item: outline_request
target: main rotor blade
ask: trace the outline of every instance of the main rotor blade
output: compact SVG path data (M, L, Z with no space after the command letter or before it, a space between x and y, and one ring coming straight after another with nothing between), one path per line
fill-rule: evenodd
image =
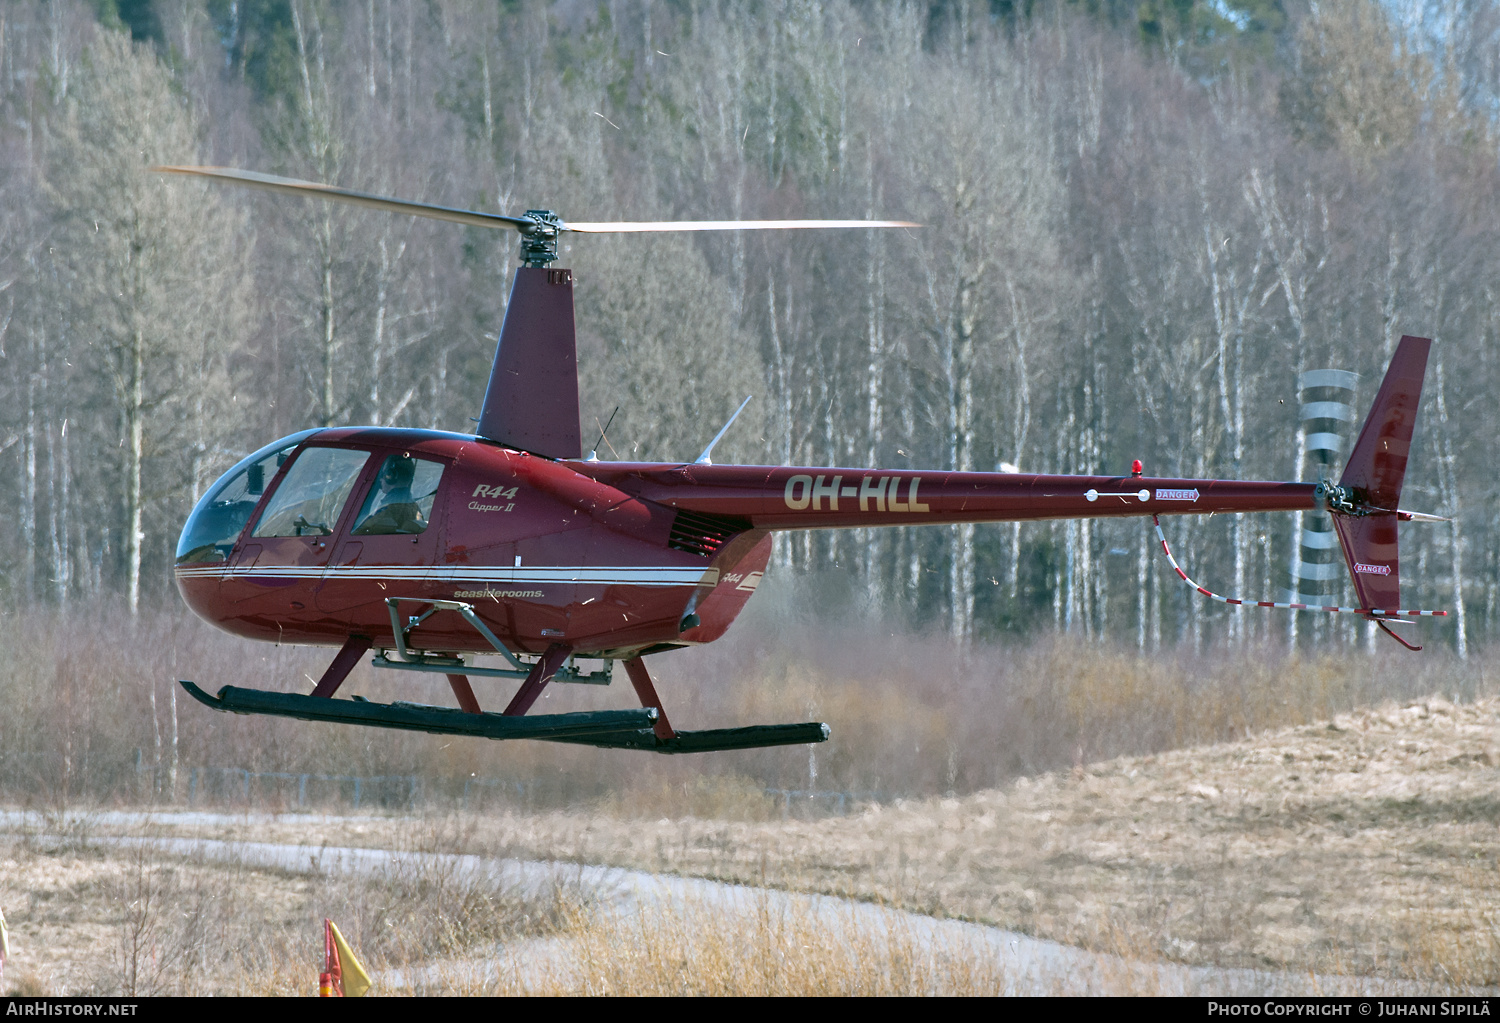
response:
M379 196L316 183L229 168L158 166L150 169L157 172L205 177L292 195L319 197L354 205L480 227L528 230L536 225L533 220L446 207L430 204Z
M803 229L922 227L918 223L898 221L856 220L739 220L735 221L685 221L590 223L565 222L561 227L565 230L584 233L626 233Z
M549 227L548 223L531 217L510 217L370 194L317 183L225 167L156 166L150 169L156 172L204 177L285 194L321 198L376 209L479 227L515 229L526 235ZM872 220L737 220L727 221L590 222L551 222L551 229L587 233L636 233L765 230L921 227L917 222Z

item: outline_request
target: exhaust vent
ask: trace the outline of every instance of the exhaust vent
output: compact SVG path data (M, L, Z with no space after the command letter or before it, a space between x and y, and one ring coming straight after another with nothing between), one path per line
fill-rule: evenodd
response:
M670 548L709 557L717 553L731 537L749 528L749 522L687 511L679 511L671 529L668 544Z

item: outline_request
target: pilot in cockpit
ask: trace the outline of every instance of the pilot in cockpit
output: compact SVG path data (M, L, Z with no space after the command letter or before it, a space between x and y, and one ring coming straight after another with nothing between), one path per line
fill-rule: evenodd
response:
M386 460L366 502L359 521L352 532L356 535L399 534L422 533L426 528L427 522L411 490L416 468L416 460L407 455L393 455Z

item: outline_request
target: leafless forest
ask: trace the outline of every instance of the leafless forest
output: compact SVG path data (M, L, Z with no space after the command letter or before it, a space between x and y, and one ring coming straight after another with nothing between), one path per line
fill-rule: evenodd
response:
M0 583L11 607L164 606L173 601L169 554L190 504L225 467L268 439L311 424L370 423L464 429L478 409L516 255L511 236L159 178L150 164L228 164L460 206L509 211L546 206L575 219L892 216L922 221L923 230L816 237L587 238L574 244L587 427L618 412L602 457L690 458L747 393L756 398L719 450L726 460L1121 473L1139 456L1150 473L1263 478L1313 477L1297 375L1330 367L1360 374L1350 403L1361 418L1395 342L1406 331L1438 339L1405 504L1454 521L1404 527L1406 604L1454 611L1429 634L1461 657L1500 626L1500 475L1495 472L1500 201L1500 9L1484 0L1306 5L1296 0L1174 4L664 0L534 3L366 0L12 0L0 10L0 373ZM1374 642L1359 624L1226 612L1156 571L1143 522L1067 523L796 535L778 546L776 571L830 577L828 604L972 640L1063 630L1128 648L1258 642L1318 648ZM1229 516L1171 525L1183 562L1215 590L1252 597L1346 585L1304 560L1294 516Z
M768 916L744 932L689 906L650 933L558 896L539 902L433 870L356 882L191 861L107 842L177 832L108 823L98 805L359 809L355 816L209 819L199 837L578 861L831 894L983 922L1134 959L1463 984L1497 984L1496 683L1486 646L1500 628L1500 0L0 0L0 705L0 801L38 809L33 835L0 837L0 898L11 918L14 992L309 991L320 917L337 917L376 969L430 969L414 989L470 991L443 964L562 938L593 958L583 991L803 991L997 989L993 968L914 974L909 940L819 946L812 918ZM1436 338L1403 504L1451 520L1402 526L1405 605L1451 611L1412 628L1429 650L1413 656L1354 620L1226 608L1197 597L1158 562L1146 520L809 533L780 537L765 586L723 642L652 659L661 694L682 728L818 719L833 725L826 745L684 758L225 717L189 703L173 680L305 690L331 652L251 643L218 633L181 607L170 574L177 533L197 496L247 451L309 425L364 423L466 430L478 413L517 255L514 236L154 176L152 164L223 164L459 207L596 220L870 217L921 221L918 231L582 238L573 243L586 439L617 409L601 458L691 459L747 394L755 398L714 454L721 461L1105 473L1309 480L1335 473L1402 333ZM1170 520L1168 536L1187 570L1231 596L1354 601L1313 514ZM444 681L358 667L344 692L447 703ZM538 710L599 709L631 700L620 687L551 686Z

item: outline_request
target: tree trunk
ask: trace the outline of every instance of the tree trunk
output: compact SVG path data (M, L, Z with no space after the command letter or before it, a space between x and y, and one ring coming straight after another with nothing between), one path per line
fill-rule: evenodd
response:
M137 614L139 607L143 533L142 468L144 449L144 337L139 326L132 328L129 353L130 363L129 395L126 408L127 428L126 480L127 492L127 598L131 615Z
M978 280L963 277L959 282L946 339L943 363L948 386L949 463L956 472L973 472L974 428L973 378L974 372L974 336L976 329L975 292ZM974 524L961 524L950 532L949 579L950 631L955 640L965 644L972 638L974 610L975 558L973 544Z
M1149 606L1151 537L1147 531L1143 530L1138 544L1137 563L1137 571L1138 583L1136 592L1137 602L1137 630L1136 645L1139 650L1146 650L1148 631Z
M1436 405L1438 424L1438 473L1440 490L1445 513L1450 519L1450 584L1453 595L1456 651L1460 659L1467 659L1466 618L1466 605L1463 586L1464 578L1463 547L1460 500L1454 474L1455 456L1453 452L1451 429L1446 404L1443 360L1440 356L1435 367Z
M36 514L37 468L36 463L38 430L36 401L38 371L28 374L27 393L27 418L23 444L22 512L21 517L23 571L23 595L28 605L34 599L36 584Z
M337 415L335 403L334 378L336 354L335 312L333 294L333 249L331 216L325 213L319 225L320 289L321 352L322 366L320 425L326 427L333 426Z
M866 303L866 379L867 383L866 466L875 468L881 455L883 436L884 365L886 360L884 331L885 293L883 251L878 232L869 231L867 241ZM883 603L880 581L880 564L885 548L885 529L861 530L861 546L864 553L863 575L878 603ZM872 219L876 216L873 186L873 168L867 168L869 187L867 193L866 216Z
M65 418L60 431L57 510L58 524L58 546L55 570L55 596L59 607L66 607L70 594L72 577L71 530L71 465L69 431L69 419Z
M381 406L381 375L383 370L385 341L388 311L389 279L392 270L388 244L388 230L383 229L378 244L380 259L377 275L375 309L375 319L371 341L369 397L371 423L377 426L386 425Z

